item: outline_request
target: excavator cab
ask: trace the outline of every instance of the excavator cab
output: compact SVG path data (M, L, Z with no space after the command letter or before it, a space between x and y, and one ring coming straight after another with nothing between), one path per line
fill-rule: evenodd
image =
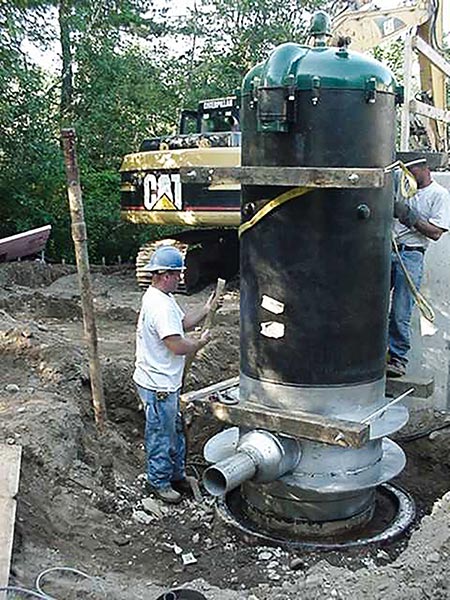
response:
M239 108L236 96L228 96L228 97L204 100L200 102L196 111L190 110L183 110L181 114L179 131L181 135L187 135L195 133L200 134L205 134L229 132L236 133L240 131L239 120Z

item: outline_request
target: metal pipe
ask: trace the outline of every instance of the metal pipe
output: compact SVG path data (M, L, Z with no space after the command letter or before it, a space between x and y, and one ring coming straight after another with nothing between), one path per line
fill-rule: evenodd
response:
M226 459L208 468L204 473L203 482L206 489L212 496L222 496L238 486L245 481L254 477L256 473L257 467L255 461L245 452L241 451Z
M257 482L268 482L273 481L295 468L299 461L301 454L300 444L297 440L283 436L278 436L263 430L253 430L241 436L235 453L205 470L203 482L208 492L214 496L219 496L227 493L247 480L253 479Z
M390 401L385 405L370 414L361 421L363 423L370 423L374 418L384 414L390 407L396 404L402 400L407 396L414 392L414 388L411 388L406 391L396 398Z

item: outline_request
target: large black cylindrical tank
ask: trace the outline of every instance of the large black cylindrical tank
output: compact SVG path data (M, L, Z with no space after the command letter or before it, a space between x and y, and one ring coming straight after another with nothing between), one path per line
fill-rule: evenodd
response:
M290 195L294 197L269 213L241 235L241 373L253 379L297 386L351 385L379 380L384 376L389 292L390 228L392 217L392 196L390 182L380 189L329 189L304 190L270 186L242 186L242 222L247 222L267 201ZM338 48L309 48L287 43L274 51L267 61L253 69L243 82L242 121L243 134L242 165L249 166L385 167L394 161L395 121L395 82L390 71L371 58Z

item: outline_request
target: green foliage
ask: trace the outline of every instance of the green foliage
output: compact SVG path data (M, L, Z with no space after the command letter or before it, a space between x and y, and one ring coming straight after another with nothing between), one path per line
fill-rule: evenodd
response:
M401 39L391 43L387 46L378 46L372 51L375 58L389 67L393 72L398 83L403 85L403 73L404 51L404 41Z
M135 47L131 47L118 54L111 48L106 47L100 52L85 48L81 54L79 62L81 68L76 79L76 97L73 120L80 142L79 149L87 167L98 169L104 167L117 169L122 156L137 148L144 137L153 136L167 132L174 125L173 118L177 108L177 94L161 79L159 68L152 61L150 54Z
M325 0L311 0L307 2L299 0L290 0L283 2L271 0L204 0L199 2L198 8L190 13L189 18L179 25L177 33L186 35L190 41L190 48L179 60L186 83L183 97L185 104L193 106L202 98L231 93L240 88L242 79L249 69L265 58L275 46L288 41L301 43L306 40L311 12L325 4Z
M119 178L118 171L123 155L136 150L145 137L175 132L181 108L197 105L198 99L233 93L249 68L264 58L273 47L284 41L304 41L309 11L326 3L321 0L279 2L275 0L197 0L197 8L178 20L168 14L169 1L165 5L147 0L10 0L0 3L0 237L49 223L53 228L46 254L53 260L73 260L73 254L65 175L59 139L60 124L76 127L77 149L88 233L90 258L94 262L133 259L140 244L162 235L170 235L170 229L140 227L120 221ZM25 40L42 50L53 48L62 55L60 73L49 73L36 66L25 50Z
M117 171L105 170L100 172L90 171L82 178L82 184L85 218L89 239L90 260L94 263L100 263L104 258L108 263L117 261L119 255L123 260L134 256L140 245L149 240L148 227L133 225L120 220L120 204L119 193L120 177Z

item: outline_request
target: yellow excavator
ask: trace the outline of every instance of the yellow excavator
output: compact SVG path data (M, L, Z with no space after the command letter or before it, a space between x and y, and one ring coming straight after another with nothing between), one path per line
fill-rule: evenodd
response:
M187 292L194 291L202 279L207 281L220 277L228 280L238 271L239 257L237 231L240 221L240 186L235 184L204 185L181 182L180 167L232 167L240 165L239 107L235 96L200 101L197 111L182 111L179 134L144 140L139 152L125 156L121 168L121 218L130 222L153 225L175 225L187 228L171 238L145 244L139 251L136 262L136 273L139 285L145 288L149 283L149 274L141 270L158 244L175 243L182 252L186 253L186 268L182 285Z
M218 277L228 279L237 273L239 264L239 247L237 231L240 221L240 187L233 181L217 184L198 184L182 178L183 171L204 167L236 167L240 165L239 107L236 96L202 100L195 111L187 110L182 111L178 134L144 140L138 152L126 155L121 166L121 218L132 223L155 225L181 225L186 229L172 238L146 244L139 251L136 262L136 272L139 285L145 288L149 283L149 275L141 270L158 244L175 243L186 255L186 270L183 285L186 292L194 291L202 280L211 281ZM356 0L352 2L336 4L337 12L333 20L332 45L351 45L352 49L363 52L405 34L405 102L401 118L401 150L410 151L411 131L418 122L412 111L420 114L420 127L427 132L429 150L447 152L447 124L450 119L446 104L445 76L450 76L450 68L440 54L443 17L439 0L418 0L414 3L386 10L375 9L372 2ZM412 60L413 50L419 53L421 91L419 99L411 97Z

